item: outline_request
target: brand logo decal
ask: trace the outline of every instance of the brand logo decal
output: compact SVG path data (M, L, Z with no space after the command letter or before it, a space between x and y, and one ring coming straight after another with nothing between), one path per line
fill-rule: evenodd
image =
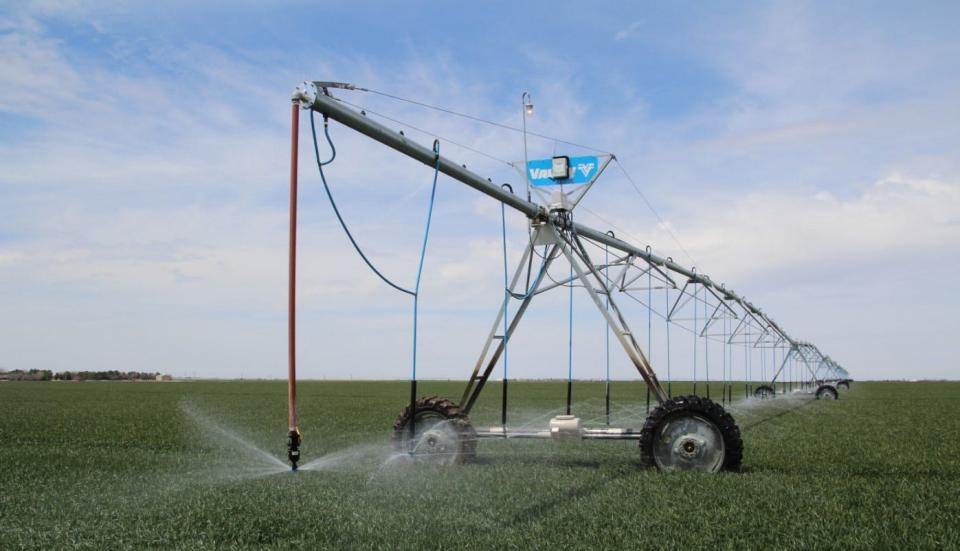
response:
M570 165L573 169L568 179L552 179L552 158L531 160L527 163L527 172L531 184L537 186L584 184L590 183L597 175L599 164L598 157L594 156L570 157Z

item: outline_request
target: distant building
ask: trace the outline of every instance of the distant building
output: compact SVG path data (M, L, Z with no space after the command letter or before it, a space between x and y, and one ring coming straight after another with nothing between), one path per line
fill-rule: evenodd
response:
M172 375L164 374L157 374L156 377L156 381L172 381L173 379Z

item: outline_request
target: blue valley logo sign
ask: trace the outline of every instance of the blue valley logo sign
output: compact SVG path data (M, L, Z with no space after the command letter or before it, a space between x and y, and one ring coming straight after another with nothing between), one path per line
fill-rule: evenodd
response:
M527 162L527 170L530 183L535 186L543 186L563 184L588 184L596 177L600 165L598 157L594 156L569 157L570 169L570 177L563 179L551 178L553 162L552 158L532 160Z

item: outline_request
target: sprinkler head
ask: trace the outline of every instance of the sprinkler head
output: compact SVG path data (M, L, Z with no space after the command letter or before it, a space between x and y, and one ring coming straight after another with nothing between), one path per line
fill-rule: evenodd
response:
M292 470L297 472L297 466L300 459L300 451L299 447L302 440L302 435L299 428L295 427L289 431L287 438L288 456L288 460L290 461Z

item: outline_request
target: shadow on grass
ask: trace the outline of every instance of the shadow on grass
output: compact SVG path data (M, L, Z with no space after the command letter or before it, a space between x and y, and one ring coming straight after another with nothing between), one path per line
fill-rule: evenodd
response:
M485 456L480 455L472 462L477 465L492 466L512 464L518 466L551 466L561 468L575 468L594 469L618 467L640 469L638 461L624 460L622 458L609 456L601 458L566 457L555 452L526 452L514 454L507 452ZM639 451L636 458L639 459Z
M543 517L558 509L568 507L572 502L595 495L611 484L642 472L638 467L636 470L624 469L598 483L586 483L565 491L549 499L534 504L518 511L506 525L511 528L518 527Z
M812 468L807 464L797 464L796 468L780 467L758 467L749 469L749 474L758 474L784 476L801 476L824 477L831 479L854 479L874 481L907 481L918 482L941 481L955 484L960 482L960 474L937 469L912 469L896 466L867 466L859 468L846 466L839 466L835 468Z

